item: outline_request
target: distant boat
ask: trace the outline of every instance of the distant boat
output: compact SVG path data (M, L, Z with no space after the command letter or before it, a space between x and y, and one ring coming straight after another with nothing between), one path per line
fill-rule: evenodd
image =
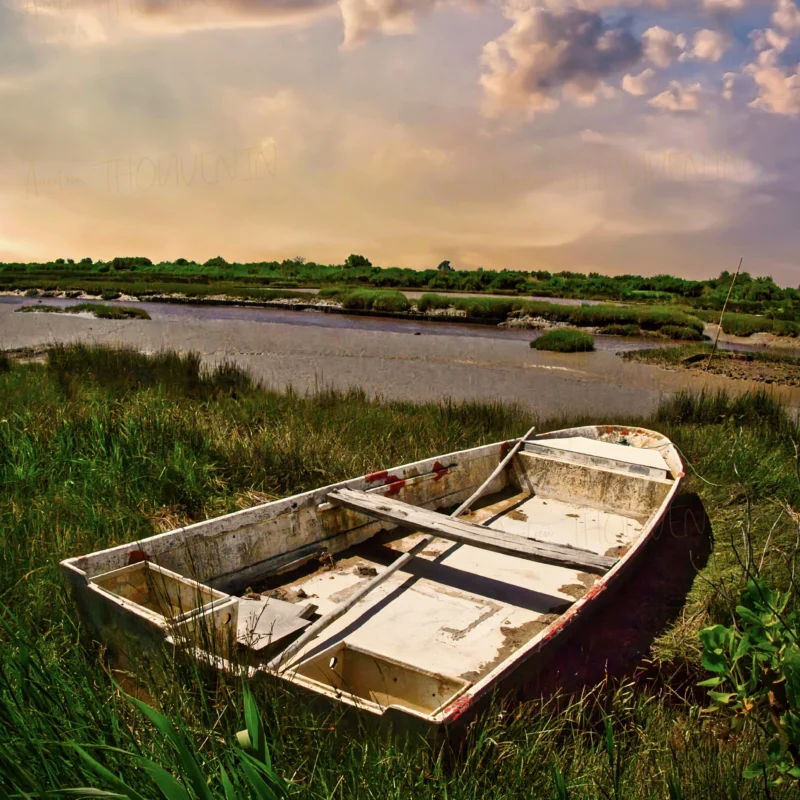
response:
M684 471L674 444L660 434L635 427L593 426L564 430L447 454L318 489L61 563L85 623L119 655L137 653L156 642L189 647L197 656L225 669L235 648L237 660L249 663L252 678L264 674L394 723L442 728L465 722L495 691L504 692L536 675L570 634L592 635L580 622L598 610L600 600L630 573L677 492Z

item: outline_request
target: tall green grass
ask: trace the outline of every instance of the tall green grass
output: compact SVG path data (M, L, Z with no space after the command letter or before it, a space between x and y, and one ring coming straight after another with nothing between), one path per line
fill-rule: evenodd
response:
M585 332L573 329L560 329L551 331L530 342L530 348L539 350L569 353L594 351L594 338Z
M333 287L321 289L319 293L321 297L332 299L341 302L344 308L356 310L369 310L391 312L404 312L410 310L410 304L405 295L398 291L391 290Z
M795 337L800 335L800 325L795 321L771 318L763 315L747 314L726 312L723 321L723 329L725 333L743 337L748 337L756 333L765 332L780 336L786 336ZM718 324L722 313L718 311L695 311L695 315L706 321Z
M471 297L456 298L424 293L417 303L418 310L453 308L466 312L468 316L504 320L513 312L539 317L552 322L567 322L576 327L601 327L605 326L624 327L628 336L631 331L630 326L635 325L637 330L661 332L669 338L699 338L705 326L701 320L678 309L654 306L579 305L573 306L530 300Z
M226 796L221 767L246 792L234 736L247 725L243 682L238 675L208 671L194 660L141 661L114 673L91 637L79 625L58 571L58 561L277 497L428 456L517 436L535 422L540 431L603 419L539 419L520 407L466 403L416 404L372 401L362 393L326 391L307 397L264 390L231 364L206 370L196 356L156 355L83 347L53 349L46 364L12 364L0 379L0 790L32 796L69 787L112 789L74 744L144 797L159 796L141 758L159 765L187 787L188 797L204 795L186 772L185 753L121 693L114 681L152 703L176 727L212 795ZM763 753L764 744L755 725L725 739L669 681L672 675L703 677L695 631L705 622L728 621L739 582L743 524L755 553L769 540L768 572L775 583L788 582L791 570L780 552L791 552L797 528L779 504L800 508L795 447L797 427L779 403L764 393L731 398L724 395L676 396L644 423L670 436L688 459L686 489L700 492L715 528L715 554L689 593L683 615L662 632L647 655L662 677L654 684L625 680L556 699L495 708L472 727L456 755L417 740L394 739L387 731L359 730L335 708L321 713L273 682L250 685L263 720L275 770L302 797L536 798L766 797L762 785L742 778L744 768ZM772 799L796 797L791 785L772 790Z

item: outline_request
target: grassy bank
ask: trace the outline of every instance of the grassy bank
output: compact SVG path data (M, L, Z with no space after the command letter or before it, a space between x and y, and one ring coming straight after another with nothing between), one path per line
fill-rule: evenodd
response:
M756 333L770 333L777 336L797 337L800 333L800 324L796 321L773 318L761 315L734 313L726 313L723 322L723 329L725 333L742 337L749 337ZM721 313L717 311L695 311L696 315L705 321L719 324Z
M150 319L149 313L143 309L124 306L113 306L95 303L81 303L71 306L29 305L18 308L16 312L31 313L59 313L70 314L89 313L100 319L129 319L133 318L144 319Z
M531 414L513 406L447 403L422 405L371 401L359 392L325 392L309 397L263 390L230 365L205 373L195 357L70 347L52 350L45 364L12 364L0 374L0 603L0 787L33 795L63 787L108 786L71 745L75 742L147 797L159 797L147 772L134 763L139 753L178 775L182 758L163 735L115 689L100 650L77 624L58 571L57 560L396 464L515 436L536 422L540 431L604 419L532 419ZM344 728L336 712L318 715L271 684L254 685L278 772L296 783L299 797L496 798L767 798L763 783L743 778L744 767L764 752L767 743L754 723L736 733L699 713L699 698L687 689L706 675L699 662L698 629L709 622L728 621L742 579L742 533L759 559L768 539L763 571L777 585L788 586L787 559L795 544L796 525L785 510L800 507L794 425L766 394L738 398L677 396L644 423L672 437L689 461L685 490L701 495L715 532L714 555L649 648L603 684L549 703L536 700L486 715L470 732L462 753L454 760L420 742L394 742L386 735ZM219 766L230 768L235 731L244 727L242 685L237 678L199 674L195 665L177 660L165 676L141 666L133 678L188 739L215 796L224 796ZM787 785L769 790L771 799L796 797L796 790ZM632 677L645 658L650 663L648 680ZM624 644L617 638L607 645L618 653Z
M607 305L587 305L571 306L533 300L470 297L456 298L433 294L423 294L417 304L418 310L423 312L433 309L444 309L451 308L464 312L467 316L503 320L510 316L555 322L567 323L575 327L587 327L598 328L605 333L618 333L623 330L622 335L639 335L653 333L672 339L700 339L705 324L698 318L679 309L659 306L650 307Z
M539 350L569 353L594 351L594 337L582 331L571 329L562 329L549 332L530 342L530 347Z
M391 312L405 312L410 309L411 305L405 295L398 291L390 290L358 289L337 287L322 288L319 293L319 297L339 301L345 309L382 311Z
M792 356L774 353L729 351L717 349L710 361L713 347L711 344L689 344L679 346L628 351L621 354L624 359L659 365L667 368L704 370L734 378L783 385L800 385L800 360Z

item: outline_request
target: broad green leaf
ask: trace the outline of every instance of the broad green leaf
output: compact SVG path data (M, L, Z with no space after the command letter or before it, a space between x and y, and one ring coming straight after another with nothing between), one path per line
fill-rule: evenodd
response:
M729 638L729 629L722 625L717 625L700 630L699 637L704 647L710 650L718 650L726 646Z
M171 722L164 716L143 702L126 694L129 701L133 703L156 727L160 732L170 740L177 750L179 755L180 765L189 783L201 800L214 800L197 762L184 737L179 734Z
M191 796L184 786L170 773L164 768L148 759L141 758L139 762L141 767L149 774L161 792L167 800L192 800Z
M280 800L280 796L268 786L252 765L243 759L240 763L247 779L248 785L252 792L252 797L258 800Z
M245 719L252 749L255 756L262 762L271 768L271 762L267 748L266 741L266 736L264 728L257 705L248 685L244 684L243 688L244 700Z
M239 800L235 789L226 771L223 766L220 766L220 778L225 796L225 800Z
M105 767L95 760L91 755L78 745L74 744L73 746L82 760L101 778L114 787L114 789L132 800L146 800L143 796L130 787L112 773Z
M736 696L736 693L726 693L709 691L709 695L713 701L719 704L724 705L728 704L732 698Z

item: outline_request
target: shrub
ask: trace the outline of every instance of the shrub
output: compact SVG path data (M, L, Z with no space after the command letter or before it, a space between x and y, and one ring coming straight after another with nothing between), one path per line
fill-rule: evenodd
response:
M585 352L594 350L594 338L586 332L573 329L562 329L549 332L530 342L530 348L558 352Z
M356 289L344 289L335 294L328 294L327 296L339 299L345 309L386 311L391 312L403 312L409 310L410 304L405 295L398 291L386 290Z
M482 318L504 320L514 308L514 301L487 297L463 297L453 298L435 294L424 294L417 302L417 308L421 313L433 309L442 309L453 308L465 312L467 316Z
M142 266L152 266L152 262L149 258L143 257L116 257L111 261L111 266L116 270L133 270L137 267Z
M417 309L421 312L425 312L434 309L443 309L450 308L453 304L453 299L436 294L430 293L426 293L421 296L417 302Z
M356 254L350 254L345 261L345 266L357 268L360 267L372 267L371 261L362 255Z
M506 319L513 309L513 301L496 298L481 297L475 298L467 298L457 298L454 304L457 309L465 311L468 316L482 318L503 320Z
M641 330L637 324L630 323L632 324L615 324L607 325L600 330L600 334L633 337L641 335Z
M702 340L702 334L695 329L684 326L670 325L665 325L658 332L666 338L677 340L698 341Z
M379 311L396 312L404 312L410 310L410 304L406 296L402 293L398 291L377 291L373 293L372 308Z
M11 361L9 357L4 353L0 353L0 373L8 373L11 369Z
M698 685L708 687L713 711L728 713L733 731L740 731L747 719L759 719L761 728L771 737L766 759L753 763L745 772L746 777L762 780L770 777L772 785L780 785L786 778L800 785L800 611L793 607L793 592L780 592L768 587L763 580L751 579L741 595L734 626L717 625L701 630L700 637L703 647L703 666L714 675Z

